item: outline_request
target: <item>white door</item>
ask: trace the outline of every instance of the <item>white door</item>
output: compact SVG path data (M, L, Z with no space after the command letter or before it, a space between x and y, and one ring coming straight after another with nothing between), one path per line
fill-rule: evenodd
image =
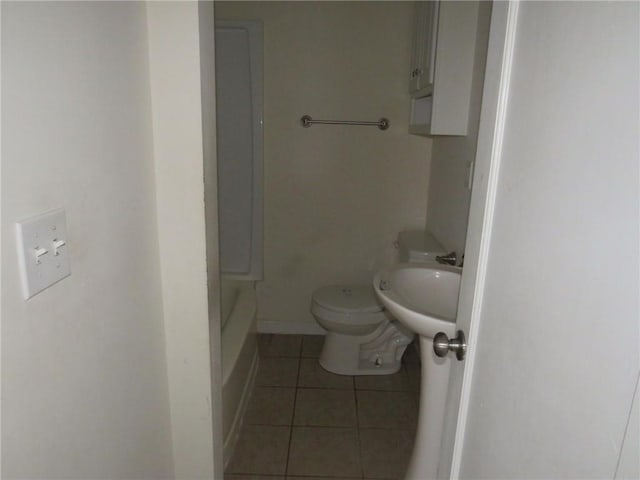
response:
M640 2L495 2L493 12L484 95L458 323L469 335L468 358L455 364L450 385L439 477L460 478L614 478L619 461L625 430L634 431L639 425L627 425L639 368L639 248L640 244L639 179L639 26ZM635 460L623 459L626 475L638 475L637 451Z

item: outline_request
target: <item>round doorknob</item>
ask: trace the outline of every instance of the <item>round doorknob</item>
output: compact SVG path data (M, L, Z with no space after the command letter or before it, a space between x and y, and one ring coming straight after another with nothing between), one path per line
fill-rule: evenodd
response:
M462 330L458 330L455 338L449 339L444 332L440 332L435 335L433 342L433 349L437 357L445 357L450 351L456 353L456 358L460 361L464 359L466 351L466 339Z

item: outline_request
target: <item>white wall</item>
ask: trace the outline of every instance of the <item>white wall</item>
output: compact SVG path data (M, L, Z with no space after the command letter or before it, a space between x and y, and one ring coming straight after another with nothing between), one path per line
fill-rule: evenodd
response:
M174 461L176 479L214 479L214 465L212 405L220 402L211 395L221 395L212 389L212 377L210 348L219 333L219 327L210 339L207 279L207 259L205 215L203 118L199 18L198 2L150 2L148 6L149 50L153 120L155 167L163 301ZM217 273L215 256L211 265L212 297L214 302ZM217 319L217 303L212 303L212 321ZM212 11L209 16L212 23Z
M461 137L448 137L440 136L434 137L433 144L431 172L428 193L428 208L426 228L449 250L454 250L460 254L464 252L471 191L467 188L470 164L475 160L477 139L487 47L491 6L491 2L481 2L479 8L477 36L469 121L468 135Z
M264 21L265 108L264 112L265 152L265 280L258 286L260 319L315 325L309 310L312 291L320 286L335 283L369 283L381 257L392 255L391 245L398 231L407 227L420 228L425 220L431 143L429 139L408 135L409 100L407 86L411 49L412 4L406 2L216 2L217 19L246 18ZM372 127L324 126L301 127L299 120L304 113L316 118L372 120L385 116L391 120L391 128L384 132Z
M2 382L2 478L157 479L173 477L157 229L145 6L140 3L2 3ZM14 226L17 220L58 207L66 208L72 275L25 303L19 289Z

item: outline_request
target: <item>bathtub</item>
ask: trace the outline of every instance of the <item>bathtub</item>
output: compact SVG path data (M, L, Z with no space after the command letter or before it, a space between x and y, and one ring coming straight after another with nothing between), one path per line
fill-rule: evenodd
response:
M238 280L228 276L222 275L221 284L221 327L223 396L223 419L224 459L225 467L230 459L238 439L248 401L253 388L258 365L256 326L256 305L255 282L246 280Z

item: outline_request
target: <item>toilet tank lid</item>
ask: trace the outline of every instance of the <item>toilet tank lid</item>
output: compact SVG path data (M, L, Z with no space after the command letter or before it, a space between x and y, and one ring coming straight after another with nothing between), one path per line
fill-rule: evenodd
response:
M435 256L447 253L444 248L433 236L430 232L423 230L414 230L412 231L404 231L399 233L397 241L401 262L411 262L415 261L420 262L435 261Z
M383 311L383 307L376 297L372 287L366 286L343 286L333 285L331 286L323 287L315 291L313 295L313 301L325 308L335 311L345 313L371 313Z

